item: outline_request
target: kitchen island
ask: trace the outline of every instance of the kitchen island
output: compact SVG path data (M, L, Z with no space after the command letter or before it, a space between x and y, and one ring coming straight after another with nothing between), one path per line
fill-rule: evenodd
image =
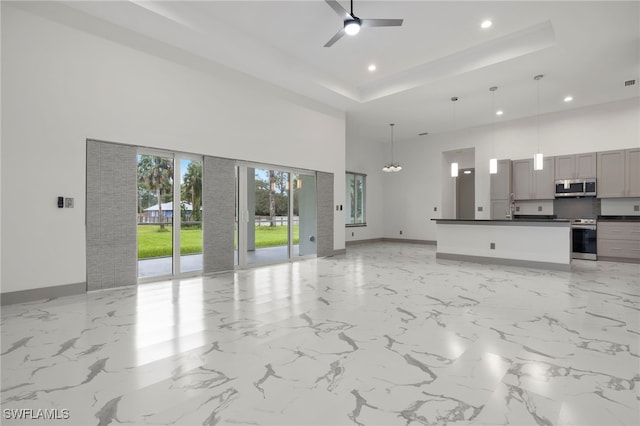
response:
M569 220L555 219L480 220L437 219L433 219L437 225L437 243L436 258L529 267L562 270L570 270L571 256L571 225Z

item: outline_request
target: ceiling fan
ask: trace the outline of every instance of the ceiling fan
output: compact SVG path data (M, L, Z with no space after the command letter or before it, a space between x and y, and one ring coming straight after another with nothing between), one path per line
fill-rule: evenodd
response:
M330 47L346 34L349 35L354 35L358 33L361 27L386 27L401 26L403 22L403 19L362 19L353 14L353 0L351 0L351 8L350 13L346 10L335 0L325 0L328 5L342 18L344 19L344 25L323 47Z

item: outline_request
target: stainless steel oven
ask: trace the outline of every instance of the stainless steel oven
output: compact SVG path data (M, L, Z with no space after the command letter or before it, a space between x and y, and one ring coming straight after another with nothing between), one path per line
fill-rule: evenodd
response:
M595 219L576 219L571 222L572 246L572 258L592 260L597 260L597 225Z

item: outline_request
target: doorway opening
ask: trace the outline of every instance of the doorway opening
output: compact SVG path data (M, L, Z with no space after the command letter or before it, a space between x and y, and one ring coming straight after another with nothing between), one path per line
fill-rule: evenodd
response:
M471 220L475 219L475 168L467 168L459 171L459 175L456 179L456 219L462 219Z

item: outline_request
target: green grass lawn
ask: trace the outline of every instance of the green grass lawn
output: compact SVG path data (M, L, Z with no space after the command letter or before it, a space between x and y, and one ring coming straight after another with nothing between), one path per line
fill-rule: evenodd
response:
M165 226L165 231L160 231L160 225L138 225L138 258L143 259L157 257L171 256L172 252L172 226ZM278 246L287 244L287 226L281 226L273 227L261 226L256 228L256 248ZM183 228L180 234L181 255L200 253L202 252L202 230L193 228ZM294 244L299 243L299 229L298 225L294 225Z

